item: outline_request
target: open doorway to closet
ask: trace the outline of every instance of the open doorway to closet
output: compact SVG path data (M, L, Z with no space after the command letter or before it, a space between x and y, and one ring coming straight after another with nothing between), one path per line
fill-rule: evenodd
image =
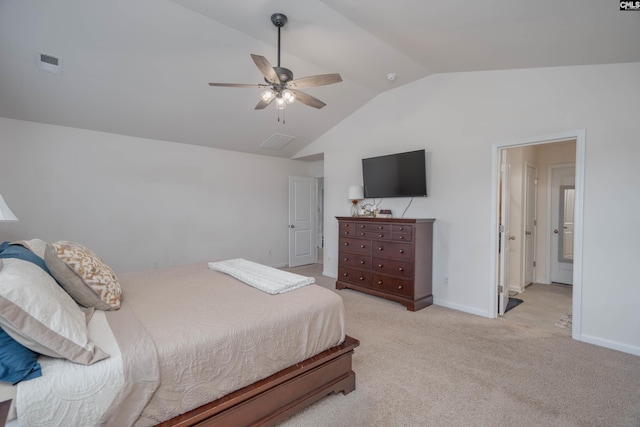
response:
M579 301L576 297L574 266L576 254L575 242L578 241L578 263L581 263L581 201L582 196L581 179L576 191L577 170L583 171L583 155L584 135L508 145L498 148L497 211L497 229L496 314L512 321L555 330L577 338L578 329L574 328L576 309L579 317ZM581 278L578 277L577 290L579 295ZM576 218L580 226L576 231Z

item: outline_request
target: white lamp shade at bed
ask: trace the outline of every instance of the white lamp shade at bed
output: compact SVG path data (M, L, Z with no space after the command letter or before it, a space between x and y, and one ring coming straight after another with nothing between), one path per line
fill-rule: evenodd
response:
M1 195L0 196L0 222L17 221L18 221L18 219L13 213L8 206Z

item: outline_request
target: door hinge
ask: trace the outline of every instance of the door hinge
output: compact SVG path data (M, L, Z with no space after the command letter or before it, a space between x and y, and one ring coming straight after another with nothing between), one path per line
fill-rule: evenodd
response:
M533 261L533 267L536 267L536 261Z
M505 231L505 226L502 224L500 224L499 228L499 232L501 232L501 233Z
M534 219L533 221L533 225L536 226L537 226L537 220Z
M498 288L498 293L501 294L504 292L504 289L502 285L499 285Z

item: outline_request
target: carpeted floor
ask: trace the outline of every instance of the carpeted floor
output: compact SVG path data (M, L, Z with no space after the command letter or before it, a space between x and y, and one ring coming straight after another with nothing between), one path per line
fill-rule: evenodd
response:
M345 303L347 333L361 341L360 347L356 348L353 363L357 378L357 390L347 395L330 395L282 423L285 427L362 426L640 426L640 357L572 340L562 329L551 330L533 327L501 319L488 319L437 306L431 306L414 313L396 303L350 290L337 291ZM320 275L317 266L289 270L302 274L315 276L318 284L334 290L334 280Z

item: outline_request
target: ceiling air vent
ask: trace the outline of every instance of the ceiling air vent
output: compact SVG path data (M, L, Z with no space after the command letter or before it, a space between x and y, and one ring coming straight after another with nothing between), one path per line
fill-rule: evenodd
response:
M62 58L58 58L51 55L40 53L39 56L39 62L40 68L44 70L58 75L62 75Z
M296 137L286 135L282 134L275 133L271 136L260 145L260 147L273 150L279 150L283 148L293 141Z

